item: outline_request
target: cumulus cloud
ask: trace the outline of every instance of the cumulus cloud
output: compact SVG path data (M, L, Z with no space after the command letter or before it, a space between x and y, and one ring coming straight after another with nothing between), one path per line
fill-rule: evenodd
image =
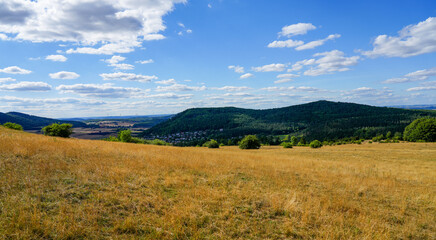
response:
M21 67L15 66L9 66L11 67L7 67L3 69L0 69L0 72L11 74L30 74L32 71L20 68Z
M0 90L9 91L47 91L51 90L52 87L48 84L44 82L32 82L24 81L14 84L8 84L0 85Z
M407 91L423 91L436 90L436 86L425 86L423 87L415 87L407 89Z
M244 67L242 67L238 65L238 66L231 65L227 67L229 68L228 69L234 70L234 72L239 73L244 73Z
M175 79L169 79L167 80L163 80L154 82L157 84L167 85L171 85L176 84L176 83Z
M240 79L245 79L255 76L251 73L247 73L242 75L241 74Z
M9 77L7 78L0 78L0 83L13 82L17 80Z
M250 87L243 86L237 87L239 86L225 86L223 87L217 88L213 88L214 90L227 91L243 91L251 89Z
M61 55L49 55L44 59L58 62L63 62L67 61L67 58L65 56Z
M323 45L326 41L335 39L340 37L342 35L338 34L332 34L327 37L327 38L319 40L313 41L307 43L296 47L295 50L301 51L302 50L312 49L317 47Z
M148 98L156 98L173 99L188 99L192 98L193 94L184 94L166 93L159 93L161 94L156 94L145 96Z
M72 93L87 97L111 98L128 98L137 96L145 91L141 89L137 88L133 88L117 87L112 84L76 84L74 85L61 85L55 88L62 93Z
M285 83L288 82L293 81L293 78L298 77L300 76L296 74L292 74L288 73L289 74L281 74L277 75L277 79L278 78L280 79L273 82L277 84L281 83Z
M376 100L392 98L393 96L393 91L388 88L378 89L376 89L368 87L361 87L351 90L347 91L343 91L342 96L344 96L344 99L348 100L355 99L361 99L363 98L367 99Z
M398 78L392 78L385 81L382 83L400 83L411 82L427 80L428 78L432 76L436 76L436 67L429 69L420 70L410 73L407 74L402 77Z
M109 66L116 68L114 69L126 70L130 70L134 68L134 66L130 64L124 63L119 63L125 60L126 58L121 56L115 55L109 59L103 60L109 64Z
M286 66L287 65L283 64L275 63L277 64L272 64L256 67L252 67L252 70L258 72L280 72L285 70Z
M313 55L315 57L320 57L317 59L308 59L296 62L288 72L297 71L301 70L304 66L310 66L310 68L304 72L304 75L311 76L315 76L333 73L336 72L341 72L350 70L349 67L357 64L360 58L359 56L345 57L345 54L341 51L337 50L333 50L329 52L318 53Z
M63 80L70 79L76 79L81 76L80 75L74 72L61 71L56 73L51 73L49 74L50 78L55 79L65 79Z
M151 76L136 74L132 73L114 72L116 73L104 73L99 75L103 78L103 79L108 81L111 80L133 81L142 82L142 83L151 82L151 80L155 80L158 79L155 75Z
M291 48L303 45L304 43L304 42L300 40L296 40L288 39L289 40L281 41L277 40L270 43L268 45L269 48Z
M436 18L431 17L426 20L415 25L410 25L405 27L400 31L397 36L380 35L376 37L373 43L374 48L370 51L364 51L363 54L369 57L375 58L376 57L409 57L427 53L436 52Z
M13 0L0 0L0 32L15 35L14 40L25 40L35 42L51 42L56 41L73 42L91 46L98 43L105 43L101 48L85 48L69 49L68 53L110 54L130 51L133 47L137 47L143 40L153 40L165 38L160 33L166 28L162 19L164 15L173 10L175 4L187 2L184 0L173 0L159 1L149 0L145 1L135 0L104 1L96 0L83 1L79 0L66 1L60 0L43 0L35 1ZM117 48L109 44L121 45L125 48Z
M88 106L91 105L102 105L107 103L104 103L106 102L89 99L67 98L23 98L12 96L3 96L5 97L0 97L0 102L3 102L12 103L15 105L21 105L28 106L32 104L34 104L40 106L41 104L52 105L58 105L60 104L64 106L66 104L73 104L75 105L80 104Z
M178 83L168 86L158 86L156 89L157 92L171 92L188 91L202 91L208 89L204 86L199 87L193 86L189 86L182 84L176 84Z
M313 24L309 23L296 23L298 24L294 24L286 26L283 27L281 32L279 32L279 36L285 36L289 37L297 35L303 35L307 33L308 31L316 29L316 28Z
M270 87L262 88L261 90L272 92L276 92L291 91L308 92L319 92L324 90L322 90L317 88L304 86L297 87L293 86L289 87Z
M154 60L152 59L147 59L149 60L144 60L136 61L136 63L145 64L154 63Z

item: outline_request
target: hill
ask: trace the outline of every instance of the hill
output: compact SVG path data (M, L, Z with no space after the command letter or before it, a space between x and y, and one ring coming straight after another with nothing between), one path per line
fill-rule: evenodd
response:
M224 147L219 149L197 148L184 148L85 140L55 138L0 128L0 239L245 239L436 239L436 160L436 143L424 143L370 144L331 146L314 149L299 147L288 149L277 147L263 147L259 150L241 150L236 147Z
M249 134L268 135L280 135L287 134L299 136L305 136L308 140L315 139L324 140L355 136L363 138L369 138L381 134L385 134L389 131L393 132L402 132L406 126L416 118L427 116L436 117L436 111L411 110L383 107L377 107L352 103L319 101L310 103L281 108L262 110L255 110L230 107L216 108L199 108L189 109L178 114L169 120L161 123L145 131L143 135L147 137L166 137L183 132L184 136L194 132L201 132L205 137L224 138L234 138Z
M24 130L39 130L43 127L49 125L53 123L69 123L73 125L73 127L88 127L85 123L77 121L66 121L55 119L40 117L17 112L9 112L7 113L0 113L0 124L2 124L6 122L11 122L19 124L23 126Z

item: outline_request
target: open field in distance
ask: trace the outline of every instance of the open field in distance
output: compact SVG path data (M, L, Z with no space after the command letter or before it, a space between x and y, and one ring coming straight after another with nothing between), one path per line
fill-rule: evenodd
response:
M342 239L436 239L436 143L412 143L345 145L311 149L307 147L295 147L291 149L276 147L263 147L259 150L241 150L236 147L225 147L218 149L168 147L49 137L0 128L0 239L77 239L84 238L99 239L103 238L122 239L271 239L309 239L313 238Z

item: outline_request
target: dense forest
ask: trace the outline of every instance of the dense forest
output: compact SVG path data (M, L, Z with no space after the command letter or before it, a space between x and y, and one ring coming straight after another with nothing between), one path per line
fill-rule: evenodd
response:
M38 130L45 126L49 125L53 123L69 123L73 125L73 127L87 127L87 124L83 123L84 122L72 121L66 121L54 119L35 116L17 112L13 112L3 113L0 112L0 124L5 124L3 123L10 122L20 124L24 129L25 130Z
M377 107L359 104L324 101L319 101L310 103L281 108L262 110L243 109L234 107L212 108L199 108L189 109L176 115L169 120L161 123L145 131L142 137L149 138L159 136L166 136L185 132L208 131L212 134L210 138L232 139L251 134L255 134L263 136L291 135L296 136L303 136L309 141L314 139L325 140L331 140L354 136L367 139L389 132L403 132L405 127L417 118L426 117L436 117L436 111L422 110L411 110L383 107Z

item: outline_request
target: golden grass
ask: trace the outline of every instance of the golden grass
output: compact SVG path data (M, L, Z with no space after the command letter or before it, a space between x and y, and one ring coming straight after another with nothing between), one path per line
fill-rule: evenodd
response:
M235 147L225 147L220 149L167 147L48 137L0 128L0 239L230 239L314 239L436 239L436 143L416 143L345 145L313 149L302 147L287 149L276 147L264 147L259 150L241 150Z

